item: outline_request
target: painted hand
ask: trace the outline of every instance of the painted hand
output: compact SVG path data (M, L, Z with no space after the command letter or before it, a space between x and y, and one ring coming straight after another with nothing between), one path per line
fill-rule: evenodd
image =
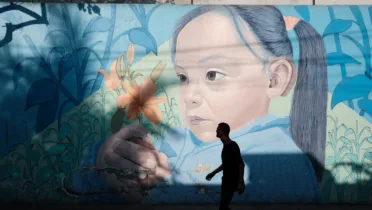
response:
M149 142L151 142L151 138L145 128L137 124L131 124L131 125L123 128L117 133L107 139L100 149L97 160L97 168L115 168L121 170L133 169L135 171L144 171L144 173L135 173L131 176L122 177L115 174L104 173L102 174L109 187L125 194L125 197L128 201L137 203L142 201L145 190L153 189L159 181L164 180L170 173L168 166L168 159L166 155L157 151Z

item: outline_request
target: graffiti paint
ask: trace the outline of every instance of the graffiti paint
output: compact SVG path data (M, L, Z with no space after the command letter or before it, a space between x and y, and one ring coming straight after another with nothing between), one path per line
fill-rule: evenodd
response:
M224 121L231 126L230 137L239 144L245 165L244 181L246 186L244 194L234 197L233 202L241 203L266 202L371 202L372 169L371 92L372 88L370 35L372 8L367 6L319 7L295 6L207 6L98 4L85 6L81 4L27 4L1 3L0 8L1 34L0 51L2 60L0 81L4 86L0 96L1 109L0 132L1 139L0 184L2 201L85 203L219 203L222 172L209 181L204 177L220 165L223 145L216 135L217 124Z

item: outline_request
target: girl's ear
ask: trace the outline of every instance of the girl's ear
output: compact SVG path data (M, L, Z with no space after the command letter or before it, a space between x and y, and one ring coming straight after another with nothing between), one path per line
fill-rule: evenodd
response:
M285 96L290 92L294 85L296 78L296 70L294 65L293 62L289 61L286 59L279 59L272 62L269 67L268 72L270 76L270 82L268 92L268 97L271 99L281 96Z

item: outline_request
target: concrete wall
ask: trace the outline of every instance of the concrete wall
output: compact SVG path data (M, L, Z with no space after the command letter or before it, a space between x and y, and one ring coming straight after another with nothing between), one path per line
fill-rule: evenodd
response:
M200 5L98 4L76 3L64 4L26 3L18 4L0 3L0 82L2 89L0 97L0 200L37 203L53 202L98 204L139 202L146 203L218 203L220 198L221 172L208 182L205 177L221 164L220 154L223 146L216 134L218 123L225 122L231 126L231 137L239 145L245 166L244 181L246 188L242 195L234 197L233 203L272 202L371 202L372 128L371 35L372 6L333 6L329 7L293 6L263 7L260 11L247 6L240 16L238 12L211 12L194 19L177 34L178 22L197 10ZM240 17L248 17L244 23Z

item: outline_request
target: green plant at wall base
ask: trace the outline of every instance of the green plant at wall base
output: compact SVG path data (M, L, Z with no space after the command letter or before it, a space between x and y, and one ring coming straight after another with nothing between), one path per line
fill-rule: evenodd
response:
M370 127L359 128L357 120L355 130L351 128L347 128L344 124L338 122L337 117L336 119L331 116L328 116L329 122L334 128L328 132L327 147L331 148L333 154L328 154L326 161L326 168L331 171L328 177L324 177L322 185L322 195L324 200L329 201L332 189L336 189L337 201L367 201L370 199L368 196L370 192L370 188L372 187L372 182L367 174L372 170L372 131ZM351 183L356 183L355 187L347 189L345 183ZM353 193L353 196L347 197L347 193Z
M50 129L44 136L41 141L33 140L29 140L25 143L16 145L13 149L1 162L3 162L0 167L0 185L4 193L12 192L11 196L7 195L1 196L6 201L24 201L28 202L43 201L41 202L56 200L62 202L67 202L68 197L64 193L60 191L61 180L60 178L65 175L70 167L76 163L70 160L65 160L65 157L70 157L76 152L65 155L64 153L70 145L70 142L66 141L61 141L57 138L58 134L57 130ZM44 138L47 136L54 136L55 141L50 141ZM26 133L28 129L26 126ZM73 202L71 199L69 202Z

